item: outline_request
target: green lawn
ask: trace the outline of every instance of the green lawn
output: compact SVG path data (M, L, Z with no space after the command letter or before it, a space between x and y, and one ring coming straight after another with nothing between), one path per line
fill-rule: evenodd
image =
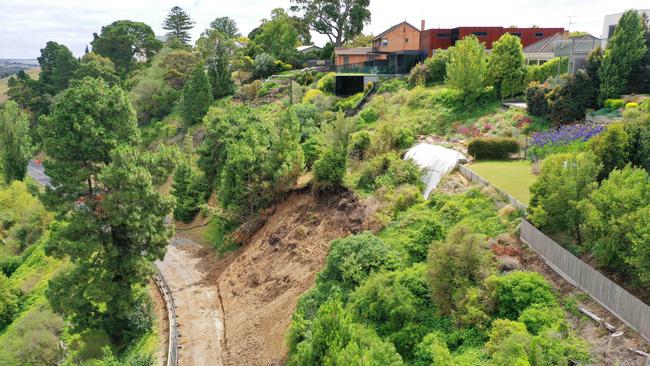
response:
M530 197L529 186L537 179L531 172L531 165L529 161L523 160L515 160L513 161L481 161L473 163L467 167L490 182L490 183L513 196L523 203L528 205Z

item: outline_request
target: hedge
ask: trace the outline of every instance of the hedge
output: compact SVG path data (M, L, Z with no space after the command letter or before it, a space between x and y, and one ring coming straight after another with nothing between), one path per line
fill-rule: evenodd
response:
M517 141L512 138L492 138L478 137L471 141L468 146L468 154L477 160L486 159L508 159L511 155L520 152L520 147Z
M623 99L606 99L604 103L604 107L607 108L614 110L620 109L620 108L624 107L626 103Z

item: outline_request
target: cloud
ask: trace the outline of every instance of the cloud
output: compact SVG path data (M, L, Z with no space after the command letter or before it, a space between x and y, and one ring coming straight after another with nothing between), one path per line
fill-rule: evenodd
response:
M66 45L77 55L81 55L86 45L90 43L93 32L100 32L101 27L119 19L128 19L148 23L158 35L164 34L161 23L171 7L178 5L188 11L197 24L192 33L195 40L214 18L221 16L230 16L236 20L242 33L246 34L259 25L260 20L269 16L272 8L289 6L289 0L270 1L266 0L192 0L188 1L168 0L109 0L0 0L0 8L3 30L0 34L0 58L36 58L46 42L52 40ZM419 27L421 18L426 20L427 28L469 25L504 26L514 25L523 26L535 25L568 27L569 16L573 16L571 30L582 30L600 36L604 15L623 11L629 8L647 8L647 0L621 0L614 2L607 0L538 0L464 1L460 7L458 2L414 0L400 0L397 7L394 0L371 0L372 23L366 27L365 32L376 34L397 23L406 20ZM315 43L324 43L327 39L321 35L314 34Z

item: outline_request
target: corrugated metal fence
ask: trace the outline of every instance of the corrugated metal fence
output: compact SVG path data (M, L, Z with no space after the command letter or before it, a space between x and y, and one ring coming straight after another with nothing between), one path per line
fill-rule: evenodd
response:
M166 308L168 312L169 328L169 340L168 345L167 366L176 366L178 363L177 355L178 345L178 331L176 317L174 300L170 289L159 269L155 266L154 278L157 285L162 293Z
M525 212L527 210L527 206L506 192L494 186L489 182L480 176L463 165L458 164L458 169L461 174L467 178L472 181L480 184L484 186L488 186L493 188L508 201L508 203Z
M521 239L537 252L554 270L569 282L587 293L620 320L636 331L647 340L650 341L650 307L640 300L613 282L564 248L535 227L528 220L522 219L520 235ZM491 186L500 194L507 199L509 203L523 211L527 211L527 206L505 192L492 185L486 180L463 165L459 165L458 168L461 174L471 180L485 186Z
M645 338L650 341L650 307L640 300L601 274L548 237L526 220L522 220L520 233L521 239L533 248L554 270L568 281L587 293L610 312Z

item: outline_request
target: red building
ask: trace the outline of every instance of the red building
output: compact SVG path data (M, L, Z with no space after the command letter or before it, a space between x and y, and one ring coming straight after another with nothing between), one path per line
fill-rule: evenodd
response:
M564 32L564 28L515 28L493 27L460 27L448 29L432 29L424 30L424 22L423 20L420 35L420 50L430 57L435 49L446 49L465 37L474 34L480 41L485 43L487 49L491 49L493 42L497 41L503 34L508 33L520 37L523 47L530 45L540 40L558 33Z

